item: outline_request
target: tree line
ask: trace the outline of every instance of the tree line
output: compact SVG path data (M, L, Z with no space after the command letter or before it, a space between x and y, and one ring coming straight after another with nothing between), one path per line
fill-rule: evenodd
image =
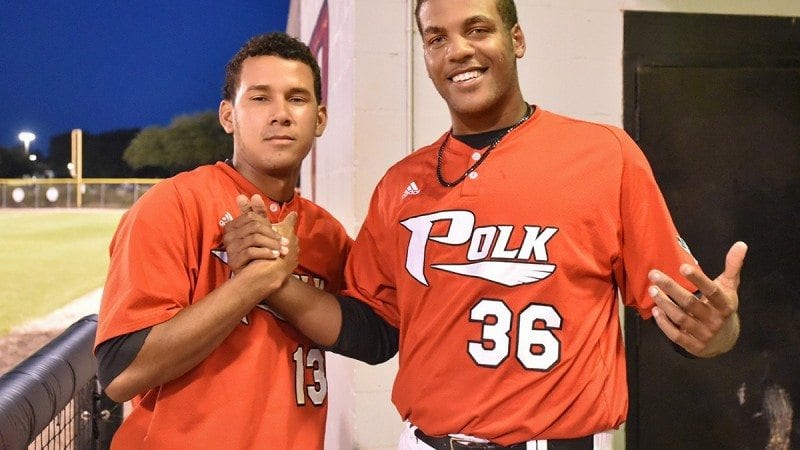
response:
M176 117L168 126L152 126L141 129L125 129L96 134L83 131L83 178L164 178L198 166L222 160L232 155L232 140L219 125L217 111L208 111L195 114ZM71 161L71 134L67 132L51 138L48 155L31 162L21 146L11 148L0 147L0 178L19 178L27 176L66 178L70 176L67 164Z

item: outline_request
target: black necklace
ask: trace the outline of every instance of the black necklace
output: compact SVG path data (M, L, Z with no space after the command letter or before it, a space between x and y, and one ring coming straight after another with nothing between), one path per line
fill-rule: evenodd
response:
M451 182L445 180L442 174L443 159L444 151L452 133L452 127L448 132L438 151L436 172L437 178L440 184L445 187L452 187L457 185L461 182L471 173L477 169L488 156L493 149L498 145L503 138L520 125L530 118L533 110L531 106L526 103L526 112L520 120L515 123L489 145L477 161L470 167L457 179Z

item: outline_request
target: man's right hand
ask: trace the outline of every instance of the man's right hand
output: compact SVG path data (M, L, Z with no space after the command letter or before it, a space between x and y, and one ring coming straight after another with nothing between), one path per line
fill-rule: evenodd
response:
M292 212L281 223L271 224L268 218L265 204L260 195L256 194L250 199L243 195L238 195L237 200L241 214L225 226L223 239L228 257L228 265L234 274L239 274L247 269L247 272L267 272L262 274L267 279L275 279L275 270L283 271L286 278L297 268L299 253L299 244L294 230L298 214Z

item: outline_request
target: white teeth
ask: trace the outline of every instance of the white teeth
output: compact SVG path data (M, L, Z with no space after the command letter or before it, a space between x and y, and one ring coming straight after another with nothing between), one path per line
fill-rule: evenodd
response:
M478 71L470 71L453 76L452 79L455 82L461 82L476 78L480 76L482 72Z

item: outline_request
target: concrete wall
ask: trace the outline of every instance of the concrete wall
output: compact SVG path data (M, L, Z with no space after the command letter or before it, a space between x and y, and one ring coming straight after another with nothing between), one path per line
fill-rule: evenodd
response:
M324 137L318 141L315 200L333 213L355 235L365 215L372 189L387 168L414 148L430 143L450 127L445 105L426 76L420 42L412 17L412 0L329 0L330 28L329 79L329 125ZM701 13L800 16L800 2L794 0L554 0L516 0L521 24L526 37L527 54L519 63L520 78L526 100L557 113L622 126L622 72L623 10ZM390 390L397 367L396 359L376 368L334 356L328 360L331 409L327 449L395 449L402 423L390 401ZM296 34L308 42L323 0L292 0ZM312 174L307 166L303 173L303 193L308 193Z
M345 225L352 237L356 235L366 213L372 190L389 165L411 151L409 109L406 93L409 89L407 56L410 52L409 24L397 20L410 16L406 0L367 1L361 0L329 0L328 108L329 122L326 132L317 142L315 169L312 174L311 161L307 160L301 176L301 191L334 214ZM385 449L396 448L401 423L389 397L397 365L396 358L376 368L329 353L327 369L329 381L329 420L326 441L327 449ZM287 31L309 42L323 4L322 0L293 0Z

